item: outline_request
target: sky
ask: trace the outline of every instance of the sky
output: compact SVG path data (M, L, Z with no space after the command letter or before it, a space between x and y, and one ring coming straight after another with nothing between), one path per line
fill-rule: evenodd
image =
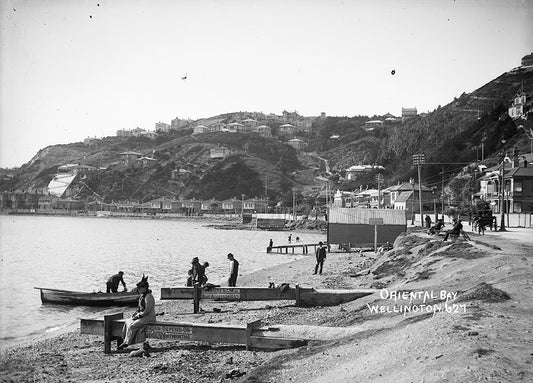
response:
M447 104L464 92L471 92L520 64L522 57L533 52L533 2L528 0L460 1L377 0L373 1L327 0L145 0L1 0L0 5L0 167L14 167L26 163L41 149L51 145L83 141L87 137L114 136L118 129L141 128L154 131L156 121L169 122L176 117L194 120L229 112L246 111L281 114L283 110L296 111L303 116L318 116L323 111L329 116L382 115L388 113L399 116L403 107L416 107L419 112L426 112Z

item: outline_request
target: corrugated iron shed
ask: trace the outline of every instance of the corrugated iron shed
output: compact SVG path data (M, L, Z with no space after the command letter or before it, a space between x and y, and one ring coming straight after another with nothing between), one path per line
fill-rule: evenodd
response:
M382 218L383 220L383 225L407 225L406 215L404 210L384 209L372 209L350 208L342 208L330 208L329 223L348 224L365 224L369 225L371 219Z

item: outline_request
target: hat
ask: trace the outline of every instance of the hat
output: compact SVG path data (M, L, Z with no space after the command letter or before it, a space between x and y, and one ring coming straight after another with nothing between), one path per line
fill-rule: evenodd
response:
M124 274L124 272L123 271L119 271L118 274Z
M320 240L319 245L323 245L323 242L321 241Z
M228 258L233 257L233 254L232 253L228 253L227 256Z
M143 276L140 282L139 282L135 285L139 288L140 287L144 287L148 288L149 286L148 280L148 276L144 276L144 273Z

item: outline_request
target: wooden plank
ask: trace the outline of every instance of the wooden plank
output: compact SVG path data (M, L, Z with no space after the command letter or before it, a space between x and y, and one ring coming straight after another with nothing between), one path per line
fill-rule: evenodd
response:
M324 306L337 305L343 303L349 302L374 293L377 291L375 290L368 289L348 290L320 290L309 291L301 291L300 296L300 306Z
M104 318L104 353L109 354L111 351L111 340L117 340L117 343L121 342L122 332L119 336L113 335L113 322L118 319L123 319L123 313L115 313L117 314L105 315Z
M284 300L295 300L295 289L290 287L282 292L279 288L255 287L217 287L209 290L201 289L201 299L233 301L253 301ZM183 287L179 288L161 288L161 299L193 299L194 295L194 287ZM313 289L309 288L304 290L312 291Z
M295 348L307 345L309 340L303 339L297 339L283 338L271 337L253 336L253 334L250 338L250 342L249 349L269 349L273 350L282 349Z
M247 324L246 329L246 350L249 350L251 346L251 342L250 339L255 328L257 328L261 327L261 320L257 320Z
M197 324L186 322L157 322L146 326L145 332L147 338L183 341L198 341L210 343L217 343L245 345L247 349L280 349L296 347L307 344L307 340L275 337L265 337L253 333L260 333L261 319L242 326L219 324ZM120 318L124 315L120 313L115 315L104 316L104 320L86 319L81 319L80 332L83 334L104 335L104 353L111 353L111 341L120 338L122 334L122 328L125 320Z
M104 333L104 324L103 320L93 319L81 319L80 326L80 333L82 334L97 335L103 335Z

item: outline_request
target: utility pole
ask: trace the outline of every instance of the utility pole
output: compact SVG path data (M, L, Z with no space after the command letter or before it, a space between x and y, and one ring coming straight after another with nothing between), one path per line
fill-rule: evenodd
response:
M293 187L292 189L293 193L293 218L294 222L296 222L297 214L296 216L295 203L295 192L296 188Z
M441 196L441 217L444 222L444 167L442 167L441 170L442 179Z
M414 209L414 178L410 178L410 183L412 187L412 192L411 209L411 225L414 225L414 220L415 216Z
M504 171L505 155L504 153L500 166L500 173L501 177L500 190L500 212L501 216L500 227L499 231L502 232L507 231L505 227L505 223L504 202L504 189L505 191L504 182Z
M383 176L380 172L376 175L376 179L378 191L378 208L381 208L381 184L383 181Z
M425 162L425 155L423 154L415 154L417 155L413 155L413 165L418 167L418 171L419 191L419 202L421 225L421 227L424 227L423 209L422 198L422 190L421 171L421 167Z

